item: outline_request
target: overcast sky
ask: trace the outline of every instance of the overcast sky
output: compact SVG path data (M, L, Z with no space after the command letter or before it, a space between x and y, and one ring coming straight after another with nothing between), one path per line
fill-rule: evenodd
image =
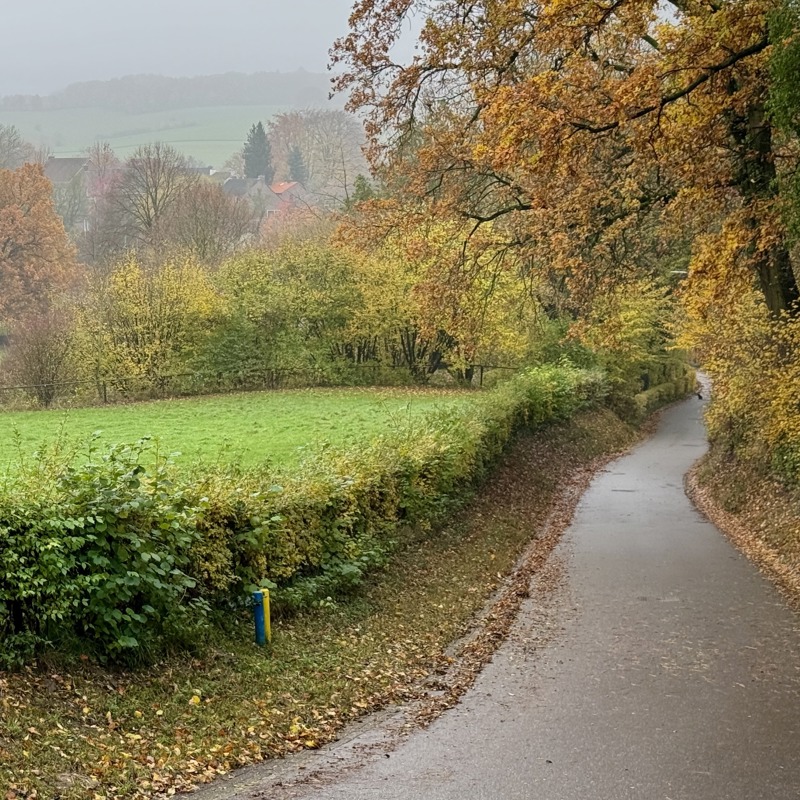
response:
M76 81L111 78L131 74L152 73L176 76L206 75L226 72L293 71L301 67L314 72L325 71L328 51L334 39L346 32L351 0L2 0L1 22L5 37L0 53L0 94L48 94Z

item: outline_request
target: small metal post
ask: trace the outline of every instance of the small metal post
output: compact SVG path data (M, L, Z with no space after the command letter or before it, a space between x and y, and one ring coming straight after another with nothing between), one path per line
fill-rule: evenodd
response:
M262 646L271 641L271 625L270 598L268 589L261 591L257 591L253 593L253 604L255 631L255 640L257 645Z
M263 592L258 591L253 593L253 606L255 629L255 641L257 645L262 646L266 644L266 635L265 616L264 597Z

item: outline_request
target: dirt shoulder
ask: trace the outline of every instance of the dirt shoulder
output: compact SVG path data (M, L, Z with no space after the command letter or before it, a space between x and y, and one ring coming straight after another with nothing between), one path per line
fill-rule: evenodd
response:
M686 492L697 508L727 536L738 549L756 564L764 575L774 582L795 609L800 609L800 491L791 489L754 467L723 456L713 451L699 461L685 477Z

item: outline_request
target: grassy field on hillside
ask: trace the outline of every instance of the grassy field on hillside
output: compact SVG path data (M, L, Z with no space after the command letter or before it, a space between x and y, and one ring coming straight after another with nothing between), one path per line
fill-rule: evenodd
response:
M181 453L175 459L180 463L236 461L248 467L267 461L280 466L289 466L301 460L303 454L326 443L341 445L368 440L412 417L456 402L469 402L470 392L409 389L370 389L321 389L250 393L69 410L10 412L0 414L0 465L13 465L21 454L27 458L35 450L64 436L69 441L87 441L93 432L101 431L98 444L131 443L149 435L158 441L160 453Z
M242 146L250 126L259 120L265 122L283 109L276 106L231 106L194 108L136 114L99 109L74 109L39 111L0 111L0 124L16 126L26 140L48 147L55 156L79 156L96 141L108 141L121 159L129 156L137 146L157 140L169 143L185 154L216 168L221 168L226 160Z

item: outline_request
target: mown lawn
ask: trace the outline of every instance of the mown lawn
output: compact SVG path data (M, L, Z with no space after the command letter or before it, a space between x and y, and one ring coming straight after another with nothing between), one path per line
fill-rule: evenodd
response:
M84 451L92 434L99 431L98 444L131 443L148 436L157 442L160 454L173 454L176 461L183 464L229 462L250 466L267 462L282 467L298 463L305 453L328 444L341 446L369 440L407 419L455 403L469 402L475 393L409 388L315 389L246 393L197 398L168 400L97 408L0 413L0 465L13 465L36 450L62 439Z

